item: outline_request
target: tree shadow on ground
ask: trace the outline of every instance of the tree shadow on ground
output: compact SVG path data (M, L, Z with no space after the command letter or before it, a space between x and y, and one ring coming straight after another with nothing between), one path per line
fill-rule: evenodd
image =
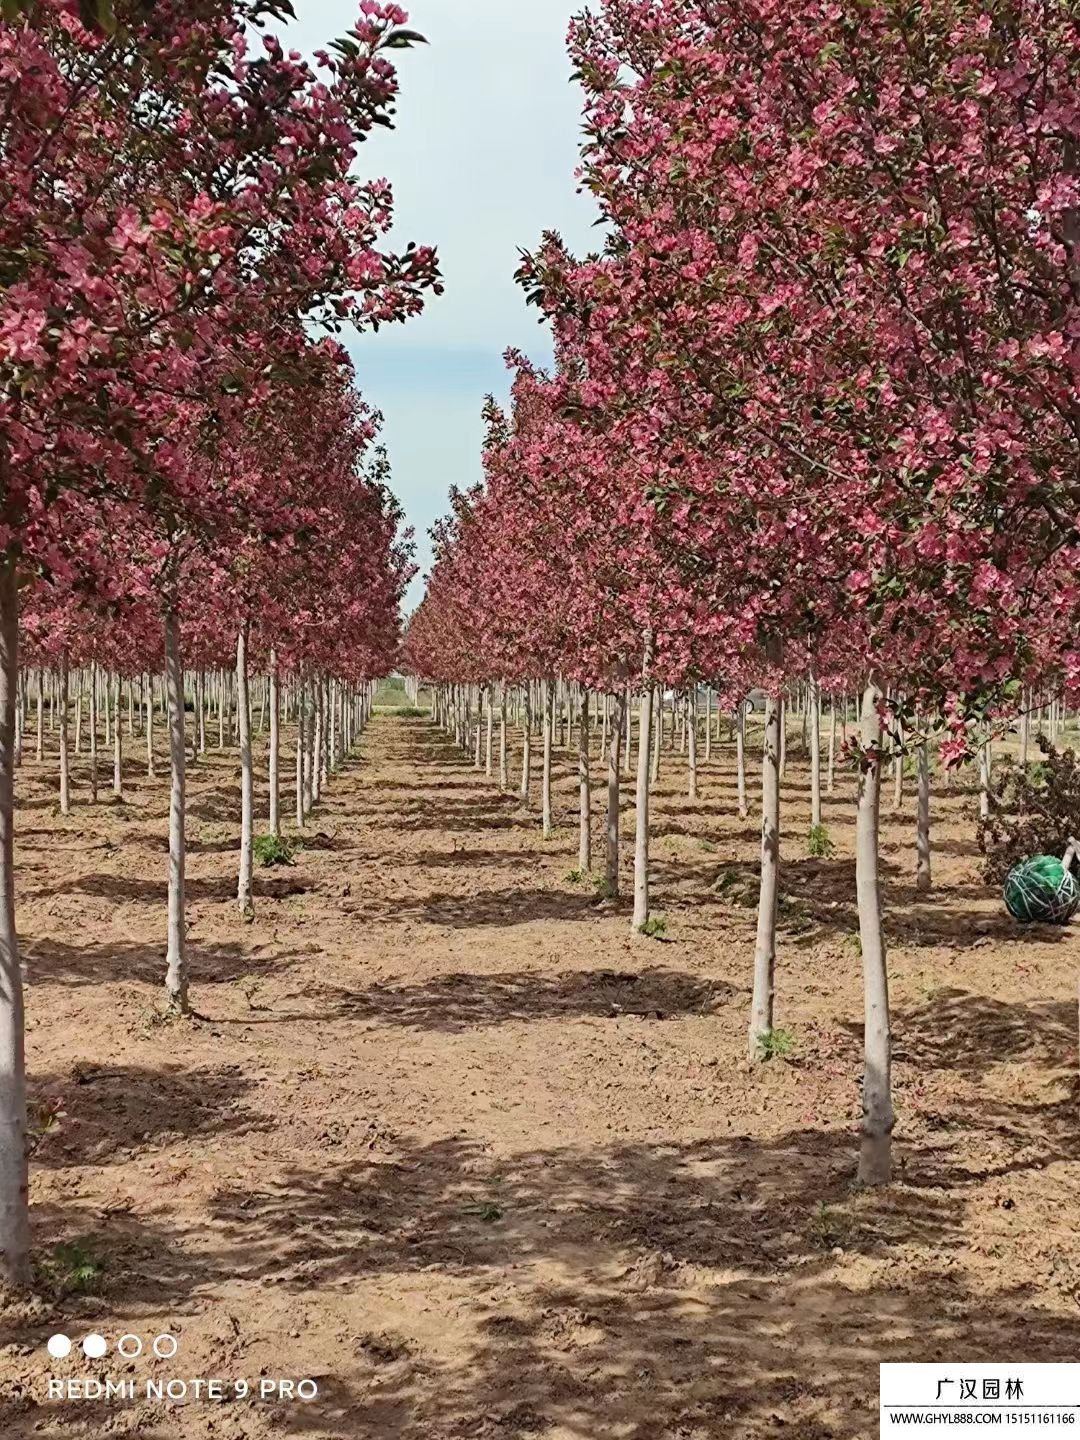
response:
M135 982L162 987L165 973L165 944L155 945L111 941L81 945L45 938L24 939L22 949L32 987L55 985L94 986ZM263 958L254 955L235 942L202 943L189 938L187 949L188 974L192 986L227 984L253 976L261 978L282 973L300 963L305 951L293 949L290 953Z
M500 972L492 974L446 974L417 985L401 986L375 984L360 992L335 986L314 985L298 992L334 1018L369 1018L385 1024L425 1030L454 1032L477 1026L581 1016L612 1018L635 1015L653 1021L686 1014L709 1014L736 999L739 992L724 980L653 967L634 974L606 969L562 972Z
M339 1353L317 1403L283 1411L274 1433L412 1440L473 1436L513 1440L550 1431L604 1440L729 1436L757 1440L783 1429L806 1440L863 1440L874 1428L879 1360L979 1359L1022 1347L1027 1361L1070 1360L1080 1339L1080 1318L1034 1307L1026 1286L970 1289L943 1261L964 1246L965 1170L944 1150L930 1182L855 1195L850 1188L853 1139L847 1132L792 1130L774 1138L543 1149L504 1158L461 1136L419 1146L399 1137L380 1155L357 1135L352 1153L327 1169L295 1169L217 1188L204 1225L171 1228L169 1245L131 1214L108 1217L99 1239L111 1276L108 1303L128 1316L148 1303L170 1304L240 1283L298 1296L328 1288L376 1287L371 1296L408 1294L416 1284L458 1297L453 1362L391 1328L357 1335ZM73 1217L40 1215L52 1244ZM1042 1157L1053 1156L1057 1138L1046 1134ZM868 1267L853 1285L851 1265Z
M35 900L76 893L112 899L145 903L164 908L168 893L168 879L156 880L101 873L81 876L54 886L29 892L27 898ZM254 879L255 898L279 899L291 895L305 893L315 888L314 880L296 869L290 869L288 876L269 876L257 869ZM185 891L188 904L236 902L236 880L231 876L204 878L187 876L185 883Z
M33 1097L62 1097L64 1116L57 1131L46 1135L34 1156L34 1165L50 1168L105 1164L123 1160L138 1152L204 1136L236 1135L274 1129L274 1118L251 1109L244 1100L257 1086L237 1065L186 1067L170 1063L151 1066L97 1064L78 1061L65 1072L29 1076L29 1091Z

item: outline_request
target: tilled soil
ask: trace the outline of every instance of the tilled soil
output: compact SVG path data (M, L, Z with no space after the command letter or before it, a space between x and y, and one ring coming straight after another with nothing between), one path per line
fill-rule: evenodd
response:
M758 825L736 818L731 747L719 747L691 804L682 755L664 754L655 812L654 883L665 934L631 940L625 901L602 901L576 868L576 778L560 755L557 837L544 843L535 813L479 775L425 719L379 716L316 810L294 867L257 871L256 920L245 925L233 901L239 784L234 753L209 754L191 774L190 939L195 1020L163 1023L159 1009L165 909L165 787L128 762L125 804L87 804L84 757L74 816L57 815L52 765L26 761L19 780L19 916L30 980L28 1062L35 1104L61 1099L63 1116L33 1156L36 1293L0 1311L0 1434L7 1440L54 1436L322 1440L710 1440L717 1436L850 1440L875 1434L879 1360L1075 1360L1080 1334L1075 932L1016 926L979 878L971 798L958 787L935 798L936 892L914 893L912 801L885 822L887 922L895 1018L898 1181L884 1192L854 1190L863 1002L853 883L853 782L845 774L825 805L835 856L806 859L808 775L794 754L784 784L786 833L777 1022L792 1033L791 1054L754 1067L745 1060ZM135 1398L48 1400L48 1379L135 1381ZM146 1380L221 1380L225 1399L148 1400ZM121 1358L119 1336L176 1336L175 1359ZM259 1381L312 1379L316 1399L258 1396ZM77 1347L90 1331L106 1336L110 1353L91 1361ZM49 1359L44 1342L57 1331L76 1341L66 1360Z

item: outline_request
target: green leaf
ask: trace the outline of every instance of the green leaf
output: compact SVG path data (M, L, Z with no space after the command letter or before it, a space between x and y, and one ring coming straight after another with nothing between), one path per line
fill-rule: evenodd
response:
M398 29L388 33L382 43L382 48L396 49L401 48L409 48L415 44L427 44L425 37L418 32L405 29Z

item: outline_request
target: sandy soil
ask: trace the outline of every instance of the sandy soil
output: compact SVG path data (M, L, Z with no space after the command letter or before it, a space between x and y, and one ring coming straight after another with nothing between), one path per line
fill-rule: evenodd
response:
M566 877L576 862L574 779L560 764L558 836L545 844L534 815L474 772L424 720L385 716L374 720L359 758L333 781L294 869L259 870L256 921L243 925L232 898L239 783L234 754L212 755L192 773L190 891L195 1022L162 1024L155 1009L163 966L165 792L130 761L126 803L56 815L54 778L28 761L20 777L19 908L30 974L29 1065L34 1099L62 1096L65 1117L35 1155L33 1194L39 1293L0 1311L0 1433L8 1440L136 1435L161 1440L363 1437L367 1440L705 1440L717 1436L847 1440L876 1434L878 1360L1075 1359L1080 1335L1075 931L1019 930L978 879L970 795L937 798L937 893L916 899L911 814L888 818L885 851L896 1033L899 1181L885 1193L853 1191L862 996L854 911L850 778L826 804L836 857L805 859L808 778L795 761L784 784L788 846L777 1018L795 1039L790 1057L752 1068L745 1062L756 824L735 818L730 748L703 773L700 801L687 801L682 756L665 754L656 814L655 881L666 937L630 940L627 910ZM46 1401L47 1378L125 1378L314 1379L314 1401ZM54 1331L107 1336L109 1356L51 1361L44 1342ZM177 1336L175 1360L121 1360L114 1345L121 1334ZM72 1288L74 1253L93 1270L88 1294Z

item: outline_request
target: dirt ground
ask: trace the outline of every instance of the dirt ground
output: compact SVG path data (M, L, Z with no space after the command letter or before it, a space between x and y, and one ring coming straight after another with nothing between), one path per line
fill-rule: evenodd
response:
M1019 929L979 879L970 794L936 795L936 892L923 902L913 892L913 796L884 826L895 1022L898 1180L887 1192L854 1191L862 1000L853 898L852 780L845 775L825 805L836 856L807 859L808 780L795 754L785 782L786 853L777 1019L793 1036L791 1055L752 1068L744 1059L753 939L757 823L736 819L731 747L702 769L701 799L689 803L683 757L665 753L656 808L655 888L665 936L631 940L626 902L605 902L568 874L576 864L575 779L560 756L557 837L544 843L536 815L474 771L425 719L380 715L316 812L294 869L257 870L257 918L245 926L232 901L239 787L235 753L209 754L190 777L190 938L195 1021L159 1023L165 901L165 785L146 781L135 750L125 779L126 803L90 806L81 783L73 817L58 817L52 768L28 761L19 776L19 918L30 976L28 1062L35 1101L61 1097L65 1117L36 1151L32 1185L38 1294L0 1310L0 1434L7 1440L138 1435L156 1440L338 1440L711 1440L716 1437L854 1440L875 1434L879 1360L1075 1360L1080 1337L1075 930ZM77 1378L223 1380L226 1400L47 1400L48 1377ZM316 1382L317 1399L237 1398L232 1385L280 1378ZM124 1360L115 1351L121 1334L176 1336L176 1358ZM60 1330L77 1343L67 1360L50 1360L44 1342ZM105 1359L86 1360L77 1345L92 1330L109 1340Z

